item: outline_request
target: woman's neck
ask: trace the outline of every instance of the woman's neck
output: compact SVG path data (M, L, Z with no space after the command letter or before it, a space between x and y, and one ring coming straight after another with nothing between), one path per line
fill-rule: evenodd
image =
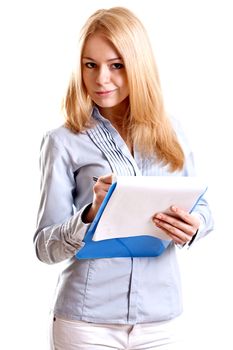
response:
M118 105L113 107L106 108L102 108L98 106L99 111L103 117L109 120L113 126L118 132L124 141L127 145L132 155L133 155L133 144L131 139L129 135L129 132L127 120L129 113L129 105L128 98L127 98Z
M127 97L126 99L116 106L106 108L98 106L99 111L103 117L107 119L114 125L121 127L125 124L125 120L127 117L129 113L129 102Z

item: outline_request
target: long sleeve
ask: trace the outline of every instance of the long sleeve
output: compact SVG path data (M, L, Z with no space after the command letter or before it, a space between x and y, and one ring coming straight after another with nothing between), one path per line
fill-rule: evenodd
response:
M205 236L212 231L214 227L214 223L212 215L206 195L204 195L198 202L198 203L195 207L192 213L192 215L196 216L200 219L201 223L200 227L196 234L191 241L187 244L188 248L201 238ZM185 175L188 176L196 176L196 173L194 165L193 153L190 150L186 157Z
M200 219L201 223L200 227L195 236L188 245L189 246L193 245L196 241L203 237L212 231L214 227L214 223L211 211L210 210L208 203L205 197L204 197L199 200L199 201L194 210L192 214L196 216Z
M198 240L206 235L212 231L214 227L214 223L212 215L207 198L207 195L204 195L199 201L192 213L192 214L196 216L200 219L201 223L200 227L197 233L193 238L189 244L185 245L189 247L195 243ZM183 148L185 155L185 166L183 172L183 176L196 176L195 162L193 153L189 145L189 143L179 122L173 119L173 122L180 142Z
M34 241L37 255L40 260L49 264L59 262L73 256L77 250L84 246L82 241L89 225L83 223L81 219L85 206L81 210L75 211L73 196L76 189L76 185L70 157L62 143L56 135L47 134L43 139L41 147L40 161L41 179L40 189L41 190L36 232L34 236Z

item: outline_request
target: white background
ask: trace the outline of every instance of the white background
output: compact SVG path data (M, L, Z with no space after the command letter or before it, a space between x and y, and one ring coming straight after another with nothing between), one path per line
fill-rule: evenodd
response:
M60 101L68 80L80 28L88 16L98 8L122 5L130 8L144 22L151 38L160 74L167 110L181 121L195 153L198 174L207 178L209 185L209 199L215 219L215 231L189 251L180 253L185 308L183 328L190 340L190 348L195 343L201 348L215 346L225 350L232 347L232 255L232 223L231 206L233 193L231 180L233 144L230 125L233 109L232 103L233 59L232 47L233 17L230 0L177 0L129 1L27 0L16 1L6 0L0 2L0 44L1 134L0 138L1 174L1 263L0 310L1 330L0 347L4 349L24 349L47 350L47 337L48 315L60 265L47 266L36 259L32 242L39 196L39 176L38 163L40 142L44 132L61 124L63 120L60 114Z

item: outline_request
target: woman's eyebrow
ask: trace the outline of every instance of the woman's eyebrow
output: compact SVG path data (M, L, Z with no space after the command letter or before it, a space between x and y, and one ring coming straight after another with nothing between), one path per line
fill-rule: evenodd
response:
M122 58L120 57L117 57L113 58L106 60L108 62L118 60L122 60ZM87 59L92 61L96 61L96 60L90 57L83 56L82 59Z

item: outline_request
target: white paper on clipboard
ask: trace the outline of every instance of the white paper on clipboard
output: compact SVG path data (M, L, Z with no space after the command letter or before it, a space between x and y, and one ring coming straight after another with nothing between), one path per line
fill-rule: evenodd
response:
M147 235L157 237L164 240L170 240L170 237L152 223L152 218L155 213L162 212L168 212L171 205L175 205L189 212L191 212L207 189L206 183L201 179L197 177L159 176L117 176L116 179L117 184L102 213L93 237L94 241L116 238Z

